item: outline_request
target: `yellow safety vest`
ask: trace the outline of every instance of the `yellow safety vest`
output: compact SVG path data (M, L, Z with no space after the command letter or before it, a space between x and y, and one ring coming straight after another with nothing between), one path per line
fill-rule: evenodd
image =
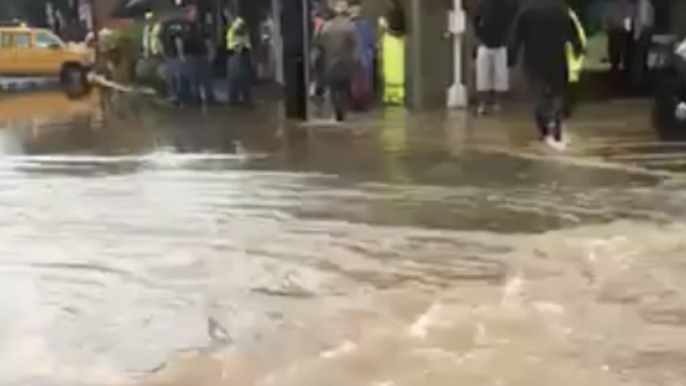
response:
M152 27L150 34L150 40L149 44L151 55L157 55L161 54L161 47L160 41L162 26L161 22L156 22Z
M569 74L568 73L570 83L579 83L585 60L585 53L582 53L577 56L575 52L573 44L568 41L565 46L566 52L566 58ZM582 51L585 51L587 46L587 36L583 27L576 13L571 9L569 9L569 15L575 26L576 32L581 43Z
M384 33L382 40L382 67L384 82L384 102L394 104L403 104L405 97L405 40L403 37L395 36L389 33Z
M251 49L251 44L249 34L245 33L239 34L237 30L245 25L245 23L242 18L238 18L228 27L226 35L226 39L227 49L231 51L236 51L242 49Z

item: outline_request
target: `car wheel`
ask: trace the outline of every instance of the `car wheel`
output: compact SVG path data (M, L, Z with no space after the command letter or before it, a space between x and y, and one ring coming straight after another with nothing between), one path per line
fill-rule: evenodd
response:
M60 78L62 87L69 99L78 99L83 97L89 93L90 87L87 77L86 69L78 65L68 65L63 68Z

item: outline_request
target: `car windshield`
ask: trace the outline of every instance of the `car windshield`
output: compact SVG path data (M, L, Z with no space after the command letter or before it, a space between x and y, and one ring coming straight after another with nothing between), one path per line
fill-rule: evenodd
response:
M40 32L35 35L35 44L36 48L47 48L62 47L63 45L61 40L55 36L46 32Z

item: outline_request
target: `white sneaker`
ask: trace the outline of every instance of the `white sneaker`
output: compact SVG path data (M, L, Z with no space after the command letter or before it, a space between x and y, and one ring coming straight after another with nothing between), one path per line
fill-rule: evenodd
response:
M548 135L543 138L543 142L548 146L552 148L554 145L555 140L554 139L552 136Z
M567 149L567 144L563 141L565 140L557 140L551 136L547 136L549 137L546 137L545 142L549 147L557 151L563 151Z

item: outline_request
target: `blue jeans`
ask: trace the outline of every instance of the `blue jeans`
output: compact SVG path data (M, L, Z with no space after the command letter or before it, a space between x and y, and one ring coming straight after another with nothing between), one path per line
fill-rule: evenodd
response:
M190 58L186 58L181 60L180 59L179 88L179 101L186 104L197 103L199 99L198 98L197 85L194 80L195 76L194 61Z
M229 102L232 104L240 104L238 103L248 104L252 104L252 65L249 51L243 51L243 52L231 54L229 58L228 65L229 91Z
M198 101L202 100L205 104L211 104L216 101L213 82L213 68L212 63L208 58L202 57L197 57L192 59L193 65L193 78L192 82L194 95L196 96Z
M335 117L336 121L342 122L346 119L349 105L349 97L351 85L350 79L345 77L329 79L329 91L332 104L334 108Z
M179 101L182 86L181 75L181 62L179 58L173 57L165 57L165 78L167 86L167 90L169 98L175 101Z

